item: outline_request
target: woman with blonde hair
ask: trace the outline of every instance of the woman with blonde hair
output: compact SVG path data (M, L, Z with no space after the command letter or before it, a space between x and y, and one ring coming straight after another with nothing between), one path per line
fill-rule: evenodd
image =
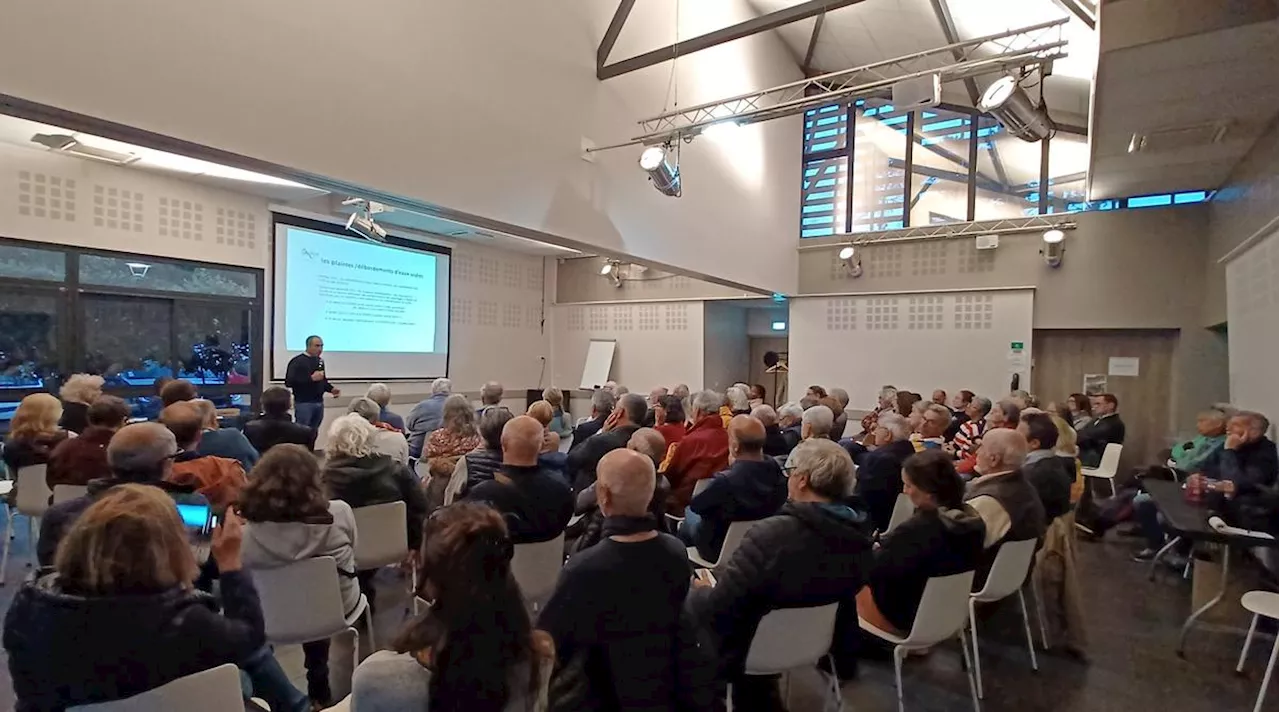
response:
M216 600L192 587L198 571L183 523L170 496L157 487L127 483L108 490L77 519L58 548L53 570L21 588L6 616L3 640L9 659L17 710L55 710L130 697L177 679L225 664L239 665L252 682L252 695L263 699L274 709L302 712L309 707L305 696L292 685L265 643L263 615L253 583L241 565L241 523L234 514L213 531L210 552L220 571L222 615Z
M556 433L562 440L573 434L573 427L571 419L564 409L564 397L560 388L548 387L542 393L543 400L550 404L553 410L553 416L548 426L551 431Z
M19 468L47 464L54 447L68 437L68 431L58 426L63 414L63 404L53 395L46 393L34 393L22 399L12 418L3 453L3 460L15 477Z
M80 434L88 425L88 407L102 395L104 380L101 376L91 374L79 373L69 377L58 392L63 404L63 412L59 425L67 430Z
M547 401L541 400L535 402L529 406L526 415L532 417L542 425L544 430L543 437L542 453L550 453L558 451L560 443L560 435L549 428L554 418L554 407Z

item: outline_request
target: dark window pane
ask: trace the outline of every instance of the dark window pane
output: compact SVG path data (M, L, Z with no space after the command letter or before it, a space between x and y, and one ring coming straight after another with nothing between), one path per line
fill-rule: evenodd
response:
M181 360L179 377L188 379L197 384L248 384L251 380L250 316L247 309L234 305L187 303L180 302L175 307L178 335L179 356Z
M1027 142L1013 136L990 115L980 115L978 123L977 198L975 209L975 220L992 220L1037 215L1038 211L1041 146L1039 142Z
M833 158L807 161L803 170L801 205L801 237L817 237L846 232L846 217L848 177L846 155Z
M823 107L805 112L804 119L804 134L803 153L809 154L842 149L847 145L847 112L845 103Z
M80 280L85 284L197 294L253 298L257 296L255 274L232 270L154 261L144 257L128 258L107 257L95 255L83 255L80 259Z
M47 379L56 378L58 361L58 296L38 293L22 292L11 288L0 291L0 388L44 388Z
M64 253L53 251L5 244L0 246L0 277L56 281L64 281L66 273L66 258Z
M223 427L240 427L244 421L253 415L251 405L252 398L250 394L234 394L219 396L208 396L217 409L236 409L240 414L236 417L224 417L220 419ZM157 419L162 409L160 398L153 396L125 398L126 402L131 407L131 417L136 419L153 420ZM4 418L6 404L0 402L0 418ZM13 408L18 404L14 403Z
M880 99L865 99L855 103L854 162L850 189L853 193L852 232L859 232L895 229L903 227L904 160L906 149L908 112L897 110L890 102Z
M173 377L171 365L173 358L170 347L170 309L168 301L141 298L86 296L83 301L84 315L84 365L89 372L102 374L109 386L138 385L152 384L159 377Z
M914 227L935 224L962 222L967 220L969 152L973 120L971 115L939 108L929 108L916 113L912 163L912 198L909 224Z

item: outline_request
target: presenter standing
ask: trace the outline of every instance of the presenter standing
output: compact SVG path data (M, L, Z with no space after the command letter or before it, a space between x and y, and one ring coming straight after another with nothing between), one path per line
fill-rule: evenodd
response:
M340 394L340 390L336 388L327 380L324 363L321 357L324 345L321 337L314 335L306 337L306 351L292 358L287 366L285 384L293 392L295 417L296 422L318 431L323 421L324 409L323 397L326 392L337 398Z

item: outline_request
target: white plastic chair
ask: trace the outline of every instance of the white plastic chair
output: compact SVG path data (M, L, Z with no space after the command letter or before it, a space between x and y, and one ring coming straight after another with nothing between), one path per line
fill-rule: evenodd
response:
M696 547L687 547L687 558L697 567L706 568L715 568L722 561L726 560L740 545L747 532L759 520L732 522L727 529L720 553L715 562L709 562L703 559L699 554Z
M511 566L512 572L520 588L526 603L535 611L554 590L564 561L564 532L550 541L515 545Z
M55 486L52 491L53 505L58 504L88 495L88 486L59 484Z
M1017 594L1024 622L1024 629L1033 670L1039 671L1022 585L1026 579L1034 556L1037 539L1027 540L1006 542L1000 546L982 590L971 595L969 601L969 622L973 645L974 673L979 699L984 697L980 666L980 656L975 612L976 604L999 601L1013 594Z
M186 712L225 712L245 709L239 669L230 663L180 678L161 686L128 698L114 701L71 707L67 712L167 712L180 709Z
M1107 443L1098 468L1081 468L1081 474L1087 477L1099 478L1108 480L1112 491L1112 497L1116 494L1115 478L1119 469L1120 459L1122 451L1122 445L1114 443Z
M1246 656L1260 616L1276 619L1280 616L1280 598L1275 592L1263 591L1251 591L1244 594L1241 599L1241 605L1253 614L1246 638L1236 668L1237 673L1242 672ZM1277 653L1280 649L1280 637L1276 638L1254 707L1254 712L1260 712L1271 677L1276 667Z
M906 494L900 493L897 497L886 530L881 534L886 534L890 532L913 515L915 511L915 506Z
M902 678L901 671L903 659L908 651L930 648L952 636L958 636L968 675L972 699L975 712L981 711L976 688L976 677L964 631L966 624L967 606L974 577L973 571L947 576L930 578L926 584L911 631L904 637L880 629L859 617L860 628L865 631L894 645L894 660L899 712L904 712Z
M838 604L832 603L825 606L774 610L765 615L758 625L749 649L744 670L745 675L785 675L783 698L785 706L789 700L789 671L797 668L815 666L823 657L828 657L834 633ZM838 678L833 674L828 676L832 695L838 710L843 708Z
M47 465L42 464L18 468L16 485L18 492L15 508L7 508L7 522L3 556L0 560L0 585L3 585L13 539L13 525L15 513L24 515L28 517L29 566L35 566L40 519L47 511L50 505L49 501L53 494L46 482Z
M364 571L401 563L409 552L405 501L396 501L387 503L362 507L353 509L356 526L355 557L357 570ZM417 588L417 573L416 564L410 570L409 593L413 594Z
M354 626L362 615L368 628L370 650L376 650L372 614L365 596L361 594L355 610L348 616L344 613L337 565L334 557L324 556L297 561L282 567L250 570L260 598L268 641L282 645L298 644L326 639L349 629L354 636L353 649L358 659L359 635Z

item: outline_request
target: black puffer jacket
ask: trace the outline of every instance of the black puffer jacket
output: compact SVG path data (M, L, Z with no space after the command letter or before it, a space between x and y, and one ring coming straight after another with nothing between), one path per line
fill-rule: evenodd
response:
M760 620L773 609L819 606L837 602L850 608L869 571L871 547L865 515L844 505L788 502L776 516L761 521L749 530L738 549L715 569L716 586L691 589L687 605L699 624L710 629L719 643L720 679L731 681L742 674L748 649Z
M384 455L372 455L362 458L339 456L331 457L325 464L321 475L331 498L344 501L354 509L365 506L400 501L405 501L409 550L416 550L421 546L423 522L427 512L426 498L416 479L407 467Z

